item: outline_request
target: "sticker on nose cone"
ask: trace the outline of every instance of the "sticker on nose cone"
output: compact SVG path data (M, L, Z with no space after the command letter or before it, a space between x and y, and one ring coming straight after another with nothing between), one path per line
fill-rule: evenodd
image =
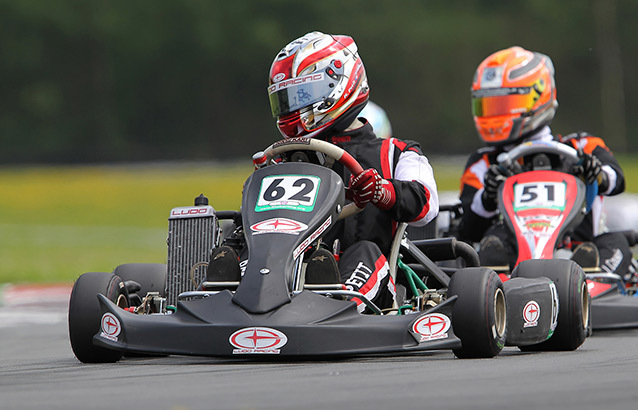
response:
M451 324L449 317L443 314L435 313L425 315L420 318L413 324L412 329L413 335L418 342L422 342L447 338L449 329Z
M233 354L279 354L281 349L288 341L287 336L282 332L275 329L264 327L252 327L240 329L233 333L229 338L230 344L234 346Z
M540 307L537 302L532 300L528 302L525 306L523 310L523 317L525 322L523 327L527 328L528 327L534 327L538 325L538 320L540 316Z
M118 341L118 336L121 331L121 325L119 321L115 315L109 312L108 312L103 315L101 322L101 331L100 336L113 341Z
M308 226L298 221L286 218L273 218L253 224L250 228L253 235L268 233L282 233L286 234L299 235L300 232L307 230Z

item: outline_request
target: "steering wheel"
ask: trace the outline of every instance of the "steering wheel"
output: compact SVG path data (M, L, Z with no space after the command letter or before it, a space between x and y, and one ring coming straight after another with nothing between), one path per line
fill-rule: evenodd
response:
M341 148L333 144L320 140L302 137L295 138L287 139L278 141L269 146L263 153L267 165L271 163L274 157L286 152L302 150L309 150L319 152L339 162L347 168L354 176L364 171L362 167L354 157ZM362 211L364 207L359 207L353 202L344 206L339 216L339 220L354 215Z
M572 161L575 165L579 160L578 151L575 149L565 144L555 141L532 141L521 144L510 151L499 154L497 158L499 165L516 173L517 160L526 156L539 153L552 154L565 157L566 159Z

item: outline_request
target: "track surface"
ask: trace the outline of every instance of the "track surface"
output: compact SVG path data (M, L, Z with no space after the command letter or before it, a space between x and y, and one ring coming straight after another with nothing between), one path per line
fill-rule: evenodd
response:
M638 405L638 355L636 351L638 330L597 333L575 352L539 353L521 353L515 348L506 348L497 359L459 360L447 351L406 356L354 358L334 361L276 362L257 362L186 357L142 358L127 358L116 364L100 365L83 365L73 355L67 338L66 303L58 297L46 306L11 305L0 307L0 409L123 409L144 408L177 410L194 409L455 409L463 408L482 409L635 409Z

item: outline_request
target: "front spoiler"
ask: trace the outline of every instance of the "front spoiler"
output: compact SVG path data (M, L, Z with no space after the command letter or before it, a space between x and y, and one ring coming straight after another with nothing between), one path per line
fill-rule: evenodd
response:
M313 356L327 356L435 350L461 348L461 342L455 335L451 326L452 310L457 297L451 298L429 310L418 314L377 316L359 314L354 303L325 297L306 291L294 296L290 302L273 311L262 314L250 314L232 301L232 293L227 290L209 297L178 302L177 313L167 314L139 315L120 309L103 295L97 294L102 310L102 329L93 338L94 344L126 352L168 355L220 356L225 357L242 355ZM436 320L420 320L433 313ZM447 321L447 327L440 325L442 319ZM423 326L424 321L433 324L428 327ZM421 333L417 333L414 328L418 328ZM413 326L418 321L420 326Z

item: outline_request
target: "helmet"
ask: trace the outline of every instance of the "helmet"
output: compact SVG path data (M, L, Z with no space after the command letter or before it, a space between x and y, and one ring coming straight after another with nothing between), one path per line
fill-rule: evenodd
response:
M304 136L313 137L329 130L336 133L344 130L354 121L368 99L369 89L363 64L357 53L357 47L352 37L341 35L330 35L319 32L312 32L289 43L277 54L270 69L268 93L273 117L277 119L277 125L284 138Z
M497 52L489 56L480 64L475 73L472 85L472 112L476 128L482 140L489 145L498 145L515 141L532 131L551 122L558 106L554 79L554 69L551 59L544 54L528 51L520 47L513 47Z
M378 105L371 101L368 101L366 105L358 116L366 118L372 126L377 137L386 139L392 137L392 129L391 124L385 110Z

